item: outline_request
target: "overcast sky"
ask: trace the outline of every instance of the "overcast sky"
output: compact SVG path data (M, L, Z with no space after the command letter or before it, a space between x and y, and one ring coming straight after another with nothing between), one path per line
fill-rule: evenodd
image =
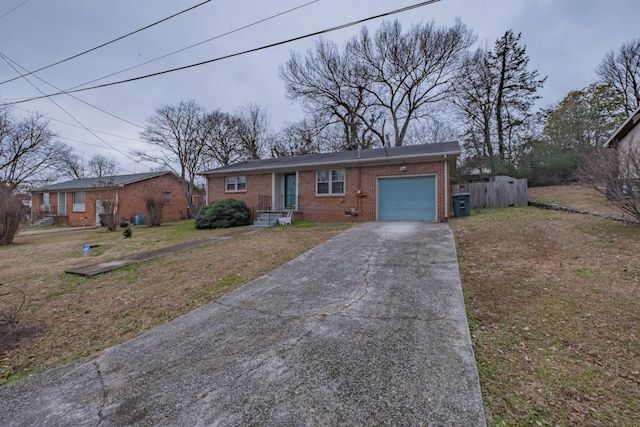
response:
M303 118L300 106L286 99L283 84L278 75L278 67L288 59L291 51L305 52L315 44L315 37L269 49L152 78L73 94L88 105L67 95L52 97L59 107L50 100L42 99L16 105L16 115L35 110L51 118L51 124L62 140L88 159L97 152L115 158L123 167L122 173L145 172L148 168L134 163L126 155L132 149L149 149L139 138L139 131L156 107L191 99L210 110L232 112L249 101L263 105L271 116L272 126L277 130L285 122ZM277 0L213 0L193 10L112 44L38 73L28 79L46 94L59 91L46 83L66 90L126 69L212 38L217 39L95 82L91 85L130 78L200 62L300 36L418 3L410 0ZM593 81L595 69L606 53L640 36L637 20L640 15L640 0L442 0L386 19L399 19L406 28L415 23L433 21L440 26L451 26L457 17L475 32L479 42L491 46L508 28L520 33L530 59L530 68L547 77L539 107L556 104L571 90L581 89ZM112 1L82 0L1 0L0 9L0 53L19 66L31 71L92 48L186 9L203 1L116 0ZM23 79L0 84L0 103L40 96L40 92ZM362 24L323 35L341 45L357 33ZM0 82L16 77L16 71L0 59ZM378 29L381 19L365 23L372 30ZM80 127L76 121L95 131L99 138ZM126 120L115 118L100 109Z

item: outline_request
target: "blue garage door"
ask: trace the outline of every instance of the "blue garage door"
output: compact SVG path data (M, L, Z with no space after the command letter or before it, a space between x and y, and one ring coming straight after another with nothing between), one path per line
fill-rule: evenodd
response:
M378 220L411 220L432 221L436 220L436 184L435 176L421 176L417 177L385 178L378 178L378 193L377 197L378 205Z

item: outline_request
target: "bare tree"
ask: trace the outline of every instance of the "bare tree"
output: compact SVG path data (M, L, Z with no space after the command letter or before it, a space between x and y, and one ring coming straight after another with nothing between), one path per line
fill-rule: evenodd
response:
M118 174L120 170L118 163L114 158L107 157L100 154L96 154L88 161L87 166L89 176L94 177L100 177L113 176Z
M535 122L532 111L535 101L540 98L535 92L544 85L546 78L539 78L537 70L529 70L529 61L525 47L520 45L521 35L508 30L496 42L492 51L484 47L466 56L458 78L456 95L451 100L457 111L459 116L466 124L463 136L463 145L468 154L477 157L473 164L483 163L491 168L494 173L504 173L516 166L521 152L521 148L532 135Z
M486 48L479 48L473 53L466 56L463 62L455 97L454 95L451 100L461 119L467 123L465 134L465 144L467 149L472 151L471 155L478 158L494 157L492 138L495 127L493 121L496 103L496 92L498 77L489 60L489 55Z
M349 42L348 46L362 65L364 80L371 83L364 87L367 97L367 104L379 110L391 123L393 134L393 145L402 146L412 120L428 119L432 113L431 109L452 94L464 54L475 40L473 33L458 20L452 28L438 27L432 22L413 26L404 34L399 20L394 22L384 22L374 36L370 35L366 27L361 30L360 35ZM384 128L378 130L386 137Z
M224 166L244 160L251 155L244 149L239 130L241 126L241 120L237 117L230 114L218 111L214 111L204 115L203 124L207 129L207 137L205 140L205 148L203 152L207 158L215 164Z
M96 205L101 222L102 221L109 231L115 231L120 221L119 214L121 202L119 195L118 186L111 180L106 180L104 181L100 181L95 188L96 200Z
M19 226L26 209L22 202L16 197L12 195L8 187L0 182L0 245L6 245L12 243L14 238L18 231Z
M288 62L280 70L280 74L285 82L288 98L301 100L307 112L325 118L325 123L340 122L344 128L345 149L369 148L373 144L402 146L413 121L432 120L434 106L445 100L454 88L454 79L460 66L463 53L474 41L473 33L458 21L452 28L437 28L433 23L415 25L404 34L399 21L383 23L375 34L371 35L365 26L360 34L349 41L341 53L335 43L324 40L318 42L314 51L309 51L304 59L294 52Z
M185 193L188 203L188 217L193 218L196 214L193 202L193 193L197 176L197 172L201 170L205 164L204 152L211 129L204 118L205 110L194 101L182 101L177 106L164 105L157 108L154 115L147 120L147 129L141 133L141 138L154 147L154 151L138 151L133 154L140 160L156 163L166 170L170 170L177 174L183 181Z
M615 148L601 148L596 152L585 157L579 170L579 175L582 183L587 185L604 195L616 206L622 211L640 221L640 145L639 141L630 140L626 145Z
M365 102L365 86L371 83L364 80L361 66L351 49L345 48L344 52L340 52L336 44L330 40L320 39L316 44L315 51L309 50L305 58L294 52L286 64L280 68L280 76L285 81L287 96L294 100L301 100L306 112L316 118L323 117L326 124L336 121L343 125L344 141L343 146L348 149L363 148L362 139L360 133L367 130L372 131L371 127L380 117L380 113L370 111ZM380 146L383 144L383 135L378 133Z
M71 147L67 146L61 156L59 163L59 169L61 176L72 180L85 178L86 174L86 164L78 154L74 153Z
M59 175L58 166L61 160L67 153L67 146L54 140L56 134L49 128L49 121L43 116L37 113L21 119L14 119L6 108L0 111L0 179L13 189L25 184L31 184L49 182L53 180Z
M321 137L322 126L316 126L305 119L298 122L287 124L276 136L271 147L271 153L272 157L283 157L295 155L316 154L323 152L323 140Z
M596 73L599 79L599 83L606 85L610 85L619 95L622 98L626 116L631 114L640 107L640 39L635 40L624 44L616 51L610 51L596 69Z
M535 92L544 85L546 77L540 79L538 71L528 69L529 58L526 54L526 47L519 44L521 37L520 33L516 35L512 30L508 30L501 38L497 40L493 51L489 53L490 62L497 73L497 87L495 97L495 118L499 158L501 162L508 161L513 163L513 142L509 135L513 135L514 131L519 127L528 125L534 103L539 97Z
M238 132L238 137L247 158L254 160L262 158L267 154L268 150L270 122L269 116L266 109L261 105L249 102L242 107L236 112L236 116L239 120L237 132Z
M154 192L154 193L147 195L145 202L146 202L147 213L149 214L149 226L161 226L163 219L163 215L164 203L163 196L161 192Z

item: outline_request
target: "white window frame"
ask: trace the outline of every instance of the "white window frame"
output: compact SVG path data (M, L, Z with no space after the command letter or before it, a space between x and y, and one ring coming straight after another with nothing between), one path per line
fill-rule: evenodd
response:
M85 210L85 204L86 196L84 191L77 191L73 192L73 200L72 211L77 212L84 212ZM80 195L81 195L82 202L78 200Z
M243 175L241 176L227 176L225 180L225 192L247 192L247 177Z
M172 196L171 192L163 192L162 195L163 204L166 205L170 205L172 201Z
M324 196L341 195L345 195L346 181L346 174L345 169L330 169L326 170L316 170L316 183L315 188L316 192L316 196ZM342 192L334 191L334 184L338 183L342 183ZM319 192L319 184L327 184L327 192ZM326 175L327 178L322 177L321 181L321 175ZM341 179L335 179L337 178L343 178Z

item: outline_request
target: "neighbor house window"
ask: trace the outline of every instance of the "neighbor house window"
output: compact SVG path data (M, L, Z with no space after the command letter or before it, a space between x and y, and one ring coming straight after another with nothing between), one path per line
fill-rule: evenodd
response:
M84 191L77 191L73 193L73 211L85 211L85 195Z
M246 191L247 183L246 176L232 176L226 178L226 191L229 192L242 191Z
M169 192L163 192L162 195L163 204L167 205L170 204L171 204L171 193Z
M334 170L319 170L316 174L316 180L317 184L316 186L317 194L344 194L344 189L345 173L344 169L336 169Z

